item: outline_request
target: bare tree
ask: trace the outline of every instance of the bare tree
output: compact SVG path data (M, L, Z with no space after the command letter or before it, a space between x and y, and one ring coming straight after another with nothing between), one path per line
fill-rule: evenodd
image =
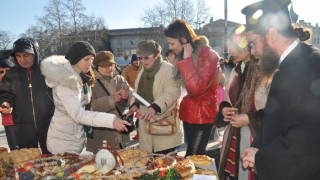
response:
M81 30L81 33L79 33L79 38L80 36L81 40L89 41L93 46L97 45L98 42L102 40L100 39L105 35L106 31L105 21L103 17L97 17L93 14L90 16L84 16L83 19L80 30Z
M165 7L160 4L159 4L155 6L155 11L156 9L157 17L156 15L158 22L158 26L162 25L165 26L167 25L168 21L167 12Z
M185 21L192 26L193 25L194 13L193 2L190 0L181 0L179 4L179 14L180 18L178 18Z
M210 9L205 2L205 0L196 0L196 6L195 11L196 17L195 15L196 20L195 18L195 23L194 23L197 30L199 30L201 26L201 25L206 23L209 17L209 15Z
M32 38L38 41L40 47L39 49L42 56L46 57L53 54L64 54L67 50L69 46L72 42L80 40L84 40L88 41L96 48L100 47L100 49L105 48L105 43L101 41L105 41L106 34L106 30L105 21L102 17L97 17L93 14L89 16L84 14L85 7L83 5L81 0L49 0L48 4L44 7L45 15L41 17L36 17L36 25L31 25L23 36Z
M4 50L8 49L10 44L12 44L15 38L15 37L12 33L5 31L0 31L0 50Z
M163 4L164 3L167 10L167 14L169 18L169 19L174 20L172 19L177 19L178 17L178 11L179 7L178 5L180 0L163 0Z
M145 26L158 27L161 25L166 26L170 23L175 19L181 19L192 25L194 24L194 8L193 1L191 0L162 0L162 3L159 4L150 9L145 10L143 15L140 19L144 24Z
M158 15L156 11L153 9L147 9L149 10L145 10L145 13L141 18L140 17L141 21L143 21L145 26L151 27L155 27L159 26L159 22L157 16Z
M62 43L62 36L68 32L67 11L63 0L50 0L47 6L44 7L45 13L46 14L42 17L38 17L37 19L39 23L37 24L45 26L45 31L41 28L43 31L50 32L50 36L57 36L55 37L50 37L56 40L54 46L56 50L55 53L61 53ZM35 26L34 29L38 29ZM54 44L50 44L51 46Z
M49 56L53 54L64 54L60 52L58 52L57 45L58 44L60 39L59 38L56 34L56 31L53 30L51 31L41 24L39 21L37 25L31 25L27 30L25 34L22 34L22 37L27 37L35 39L38 42L39 46L40 55L43 57L45 57Z
M83 5L82 2L82 0L67 0L66 3L66 7L68 10L68 11L70 18L71 23L73 27L73 31L72 32L74 35L74 40L76 40L78 35L78 27L83 19L84 15L83 11L86 9Z

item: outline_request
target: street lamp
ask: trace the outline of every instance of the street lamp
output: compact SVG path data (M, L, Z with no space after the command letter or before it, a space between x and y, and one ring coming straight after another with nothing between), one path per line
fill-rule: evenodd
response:
M227 40L228 30L227 32L228 27L227 24L228 20L227 15L227 0L224 0L224 14L225 18L224 29L224 59L228 59L228 51Z

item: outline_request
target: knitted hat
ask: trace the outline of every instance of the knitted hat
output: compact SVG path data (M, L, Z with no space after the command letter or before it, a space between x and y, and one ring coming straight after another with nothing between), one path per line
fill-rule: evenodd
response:
M95 51L93 47L90 43L84 41L80 41L73 44L72 45L69 49L65 55L65 58L70 61L70 62L73 66L75 64L83 58L88 55L92 55L95 56Z
M137 45L138 49L137 54L140 55L148 55L161 53L162 48L161 47L158 43L152 40L146 40L141 42Z
M32 44L29 40L24 38L21 38L16 41L15 41L13 45L13 49L10 55L13 56L16 54L14 53L29 53L34 55L35 54Z
M96 66L107 66L111 64L116 64L116 62L114 60L114 56L112 52L108 51L100 51L96 56L94 60L93 61L93 65Z
M131 59L131 63L132 62L136 60L138 60L138 58L136 54L133 54Z

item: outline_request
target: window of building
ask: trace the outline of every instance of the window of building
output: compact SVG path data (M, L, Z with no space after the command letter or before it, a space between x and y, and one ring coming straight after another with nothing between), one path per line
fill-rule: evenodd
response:
M117 57L119 57L123 56L123 51L120 49L118 49L117 53Z

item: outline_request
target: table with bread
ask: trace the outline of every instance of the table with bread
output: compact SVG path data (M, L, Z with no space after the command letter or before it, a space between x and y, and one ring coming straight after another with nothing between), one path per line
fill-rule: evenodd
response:
M43 156L38 148L22 149L10 152L6 149L0 147L0 160L1 164L0 171L0 178L27 179L39 179L44 177L48 178L65 179L69 178L84 179L152 179L158 177L163 177L166 179L183 179L181 180L191 179L196 176L210 176L214 179L218 179L215 168L214 160L207 156L203 155L191 155L186 158L173 154L151 154L135 148L128 148L117 151L116 155L112 154L107 151L108 157L102 153L83 155L69 153ZM14 169L8 169L6 173L4 169L9 167ZM109 163L109 158L113 159Z

